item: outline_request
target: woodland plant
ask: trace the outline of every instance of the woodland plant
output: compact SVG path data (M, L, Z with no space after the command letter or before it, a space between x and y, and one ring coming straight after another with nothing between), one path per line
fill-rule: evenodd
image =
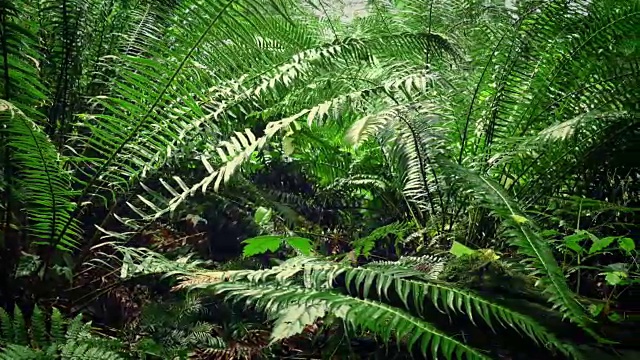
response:
M156 356L165 359L196 357L219 359L249 359L258 358L266 352L267 338L264 331L260 327L259 317L251 321L245 312L241 318L237 309L232 309L219 302L190 293L184 296L173 294L169 299L158 299L145 307L139 320L130 324L127 338L131 337L130 342L134 344L135 351L144 354Z
M429 358L450 358L491 359L515 343L509 332L528 338L532 342L519 343L520 349L510 350L538 353L527 346L540 346L567 358L583 358L576 346L566 339L558 338L551 329L539 322L534 315L511 309L505 299L496 298L490 292L483 295L469 286L441 280L440 275L447 272L445 259L436 257L407 257L395 262L375 262L359 267L325 260L318 257L300 256L289 259L277 266L260 270L237 270L219 271L202 269L185 271L176 266L171 274L178 275L179 283L174 289L186 289L200 293L224 296L226 302L234 303L241 302L267 314L273 321L270 343L275 344L301 333L307 327L322 319L325 324L337 321L356 333L368 333L379 337L383 344L390 345L393 341L417 355ZM149 264L149 257L137 257L133 262ZM154 271L154 265L147 268L139 268L139 275ZM479 334L488 331L495 331L499 336L484 337ZM472 268L458 268L456 271L471 274ZM131 249L121 248L124 253L132 255ZM466 254L461 258L485 256ZM474 286L483 288L479 280ZM163 261L154 255L155 261Z
M36 264L27 275L21 270L21 277L59 281L74 278L103 236L129 240L150 223L138 226L124 217L140 211L135 205L123 212L128 201L153 190L141 181L167 184L162 178L176 164L198 157L215 143L219 132L230 128L220 116L218 104L232 101L237 94L227 92L238 74L246 73L251 77L274 66L302 48L317 44L292 1L204 1L182 2L146 0L75 1L61 0L32 1L12 0L0 4L1 45L3 49L0 92L0 112L2 148L2 208L2 240L0 244L0 300L12 309L14 297L25 291L39 298L48 297L41 291L55 287L25 287L14 276L23 253ZM251 65L237 60L233 56L256 59Z
M71 360L80 359L103 360L118 360L125 359L118 354L122 349L124 344L116 340L111 340L93 335L91 324L83 322L81 314L69 321L63 317L59 310L54 308L48 321L48 316L38 307L34 308L31 317L27 320L20 309L16 307L11 317L4 309L0 309L0 326L2 333L0 340L0 359L7 360Z
M293 0L82 1L56 0L31 1L11 0L0 3L0 71L1 179L0 302L10 310L16 298L47 299L55 286L37 286L44 281L76 280L89 259L105 264L112 259L123 261L122 274L140 270L199 274L202 270L185 259L171 263L140 248L129 252L149 259L148 263L134 265L130 258L94 258L107 241L129 244L155 222L186 218L204 207L219 209L228 218L229 208L250 217L258 206L273 210L273 235L310 233L320 240L347 233L357 255L371 255L377 241L390 235L419 252L457 242L498 251L517 248L523 274L536 276L539 294L565 317L596 339L603 340L592 328L593 319L566 280L553 247L543 238L539 223L547 220L555 203L571 196L589 197L611 187L624 190L614 201L628 202L627 183L638 183L631 175L604 177L601 168L637 171L635 159L622 161L620 155L638 146L640 0L520 0L507 6L484 0L439 1L408 0L372 1L371 14L347 24L311 16ZM452 284L426 281L413 270L353 267L309 256L295 258L272 269L190 275L184 286L200 279L215 292L241 298L258 294L272 303L258 302L259 308L274 316L303 299L319 317L329 312L345 323L374 332L388 340L393 330L399 343L420 345L419 350L484 358L486 353L420 317L421 309L407 304L409 298L449 311L460 311L478 323L503 320L505 327L518 330L568 356L578 356L573 349L527 316ZM216 282L209 277L230 275L238 282ZM389 299L382 284L394 285L396 299ZM249 236L246 232L222 240L237 243Z
M480 245L501 239L495 246L514 245L530 264L530 269L540 276L539 283L551 301L569 319L591 333L592 320L569 287L552 250L527 210L543 208L553 196L562 196L566 189L580 186L573 170L584 167L589 154L607 143L622 150L621 144L634 141L637 124L638 54L637 37L640 3L636 1L519 1L515 9L484 7L474 1L447 8L449 3L398 1L399 7L379 6L375 15L332 29L333 44L297 53L279 67L252 82L234 83L239 110L223 107L218 112L238 111L269 120L257 134L251 129L237 132L215 150L224 161L216 167L205 157L201 161L209 174L191 186L178 179L182 193L167 185L165 190L174 195L167 205L147 204L151 214L141 219L151 219L175 210L195 191L217 190L232 178L255 153L278 141L289 144L287 152L297 152L295 139L304 122L311 126L345 129L347 142L359 147L356 152L375 147L388 170L364 182L351 182L351 188L373 191L371 179L396 190L404 208L398 213L411 219L423 237L438 237L443 241L459 240ZM456 27L447 26L447 18L463 18ZM362 35L362 39L345 38L342 31Z

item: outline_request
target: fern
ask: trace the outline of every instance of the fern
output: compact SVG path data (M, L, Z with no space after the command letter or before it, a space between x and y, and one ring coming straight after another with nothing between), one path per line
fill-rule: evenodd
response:
M513 330L522 333L543 346L550 347L570 358L582 358L572 345L562 341L532 317L518 312L467 289L459 288L453 284L435 280L433 275L415 268L416 264L425 263L428 258L412 258L402 259L396 264L372 264L365 267L352 267L311 257L296 257L270 269L259 270L199 271L183 275L178 289L205 289L216 294L223 294L231 302L239 301L256 306L276 318L276 332L272 336L273 342L294 334L329 312L357 329L366 329L383 337L388 344L393 337L411 348L415 345L423 355L440 354L448 358L468 358L489 359L489 355L462 342L452 335L429 322L429 307L450 315L465 316L475 325L482 323L495 331L500 328ZM302 306L314 309L312 314L301 314L295 306Z
M66 321L57 309L53 310L48 333L44 313L36 306L30 321L30 326L27 326L23 315L20 309L15 307L12 318L5 310L0 308L0 325L2 332L0 339L0 359L5 360L23 359L38 360L74 360L80 358L95 360L124 360L121 356L108 345L105 341L91 334L91 323L83 323L81 314L70 321ZM123 345L118 342L117 346Z
M377 228L368 235L353 241L353 246L355 255L363 255L368 258L377 241L389 235L394 235L398 238L403 238L404 234L411 227L407 224L399 223L394 223Z
M406 256L400 257L400 259L396 261L374 261L367 264L366 267L397 268L399 267L417 271L424 273L421 277L429 280L433 280L437 279L444 269L446 262L446 258L432 255L424 255L422 256Z
M547 242L538 235L539 231L536 227L534 222L522 212L517 204L508 197L498 184L490 180L472 173L465 169L458 167L456 171L463 180L472 187L473 194L504 220L506 225L512 229L514 244L525 254L532 265L542 276L540 283L545 293L549 296L549 300L572 320L596 337L601 338L589 328L591 320L568 286L563 274L555 259L553 254Z
M77 238L81 232L78 221L71 216L76 207L72 200L76 194L72 189L71 185L75 179L64 170L64 162L54 145L39 126L14 105L4 100L0 100L0 124L3 124L3 136L8 137L7 145L11 152L12 165L19 169L16 190L20 192L22 200L27 207L26 214L33 223L25 224L37 243L41 243L47 239L61 238L57 245L60 249L69 250L77 246Z

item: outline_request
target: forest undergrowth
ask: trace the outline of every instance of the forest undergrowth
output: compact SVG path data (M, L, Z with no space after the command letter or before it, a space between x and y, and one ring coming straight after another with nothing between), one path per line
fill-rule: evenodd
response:
M495 359L634 359L640 356L640 268L638 255L640 192L640 108L640 0L369 0L357 15L328 8L324 2L289 0L7 0L0 2L0 222L0 359Z

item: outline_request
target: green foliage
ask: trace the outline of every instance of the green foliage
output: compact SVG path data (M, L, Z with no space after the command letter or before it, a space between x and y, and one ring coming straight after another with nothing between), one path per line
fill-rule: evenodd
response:
M205 303L198 297L188 294L185 298L168 302L157 301L148 305L144 308L139 322L132 331L137 338L144 334L140 341L136 342L135 349L140 352L166 358L185 357L195 349L223 349L227 347L226 340L214 334L215 325L211 322L207 321L211 314Z
M313 251L313 244L311 240L306 238L291 236L286 237L274 235L263 235L244 240L243 256L248 257L261 254L264 254L268 252L275 252L284 244L289 246L302 255L310 255Z
M296 137L303 124L343 128L348 142L360 148L381 147L381 160L388 168L387 182L394 184L397 197L407 206L398 212L413 219L418 227L442 234L464 230L467 241L488 241L497 236L507 238L529 262L550 302L572 321L599 338L590 328L592 320L569 286L550 246L538 235L540 231L526 212L533 203L543 207L548 198L562 193L575 179L571 170L585 165L586 155L614 137L619 144L625 141L619 126L638 124L636 110L638 72L636 48L626 46L637 33L638 2L577 1L568 8L565 0L521 3L516 18L509 18L515 13L466 4L446 10L441 2L417 13L429 14L428 29L416 26L407 32L399 23L409 15L383 8L372 18L344 29L361 30L362 38L339 36L339 30L334 30L334 42L287 55L283 64L251 83L243 80L230 92L238 94L235 100L251 109L245 111L268 121L261 136L248 129L236 131L215 149L222 161L216 168L206 159L202 160L208 174L193 185L181 186L183 192L175 194L168 207L153 209L156 215L173 210L192 193L212 187L216 191L240 171L244 163L283 137ZM454 29L445 26L447 17L459 17L466 21ZM365 242L356 249L366 253L372 242ZM343 81L337 74L354 74ZM464 43L452 41L466 35ZM472 40L478 44L459 46ZM425 71L425 52L429 63ZM433 7L438 13L431 19ZM609 49L603 58L602 49Z
M390 235L394 235L398 239L402 239L411 226L405 223L394 223L374 229L369 235L353 241L354 255L361 255L368 257L378 241Z
M603 278L607 285L612 287L603 302L590 304L589 310L593 316L599 316L619 297L621 293L635 285L640 283L640 269L635 260L639 254L635 249L635 243L631 238L624 236L609 236L600 238L588 230L577 230L555 242L558 249L564 256L563 265L568 276L575 274L580 278L584 272L595 271L595 275ZM623 255L626 261L607 264L601 264L589 265L604 254L618 254ZM606 310L609 320L617 321L620 316L617 312ZM578 281L577 287L581 286Z
M450 251L450 253L457 257L463 256L466 255L472 255L476 254L476 250L471 249L460 243L456 241L453 241Z
M123 345L118 342L113 342L91 335L91 323L83 323L81 314L70 321L66 321L58 310L53 308L48 328L45 315L37 306L34 310L28 326L21 310L17 306L11 317L5 310L0 308L0 325L2 332L0 339L0 359L7 360L71 360L80 358L95 360L119 360L123 359L115 349Z
M267 225L271 220L272 214L272 209L267 209L263 207L258 207L255 212L254 219L254 220L259 226L263 227Z
M275 314L275 321L271 335L270 344L273 344L302 333L305 327L316 322L316 321L325 317L329 308L323 304L313 304L309 305L292 305L281 310L280 313Z
M362 267L353 267L312 257L296 257L268 270L198 271L181 277L180 289L205 289L210 293L224 295L229 302L246 302L276 318L276 327L271 339L275 341L299 333L303 328L329 313L352 328L368 330L382 337L388 345L393 338L410 348L414 348L424 355L441 355L447 358L463 358L489 359L488 354L467 344L448 331L439 330L437 326L430 322L432 309L453 316L467 318L476 326L481 323L495 330L508 329L520 332L535 341L573 358L581 358L575 348L555 337L551 331L530 317L472 291L446 282L435 280L429 269L418 270L410 267L423 259L409 259L393 264L374 264ZM303 313L300 306L314 310L310 313Z
M61 241L56 245L62 249L70 249L76 247L77 237L81 232L77 222L71 216L75 206L72 200L74 193L71 186L72 182L69 174L63 171L64 164L60 159L58 151L40 126L13 104L4 100L0 100L0 125L3 131L2 136L7 139L5 150L12 153L12 166L19 170L19 176L15 184L15 190L19 192L21 200L26 207L26 216L33 219L39 219L28 228L39 242L60 237ZM68 223L72 224L67 228Z
M0 163L1 277L10 298L19 292L13 274L26 278L35 273L47 282L63 258L68 280L89 255L99 255L92 263L110 266L119 260L122 279L148 272L185 275L187 284L201 280L215 293L253 301L276 321L273 343L300 332L305 326L332 313L342 322L428 353L484 359L489 355L454 334L420 307L427 305L491 327L515 330L568 356L576 354L533 319L463 287L463 280L453 284L437 280L445 259L417 256L355 268L304 256L267 270L204 271L187 256L168 264L151 250L130 248L115 255L94 246L110 237L127 243L160 217L180 217L185 205L211 211L214 203L233 203L243 210L256 208L254 221L266 234L303 234L312 238L265 235L243 241L245 257L277 251L285 244L299 254L312 255L319 240L330 242L328 234L349 234L354 255L369 257L382 238L394 238L397 256L401 247L452 248L454 261L480 271L489 268L508 278L491 251L472 251L461 244L503 253L512 245L548 301L559 313L602 341L591 328L594 323L565 276L584 271L583 261L614 252L624 260L598 268L598 275L616 289L637 283L636 243L627 235L577 232L564 238L555 250L543 236L539 224L555 199L605 192L591 184L611 186L597 171L606 164L625 163L625 169L638 167L619 158L636 147L640 93L639 0L518 1L510 8L481 0L372 2L371 15L348 24L311 17L293 0L177 1L170 5L149 1L9 0L0 4L0 141ZM8 344L6 351L37 351L18 312L3 328L13 341L35 347L31 350ZM70 357L76 350L55 347L61 356ZM631 199L624 185L610 191ZM56 339L67 339L56 321ZM18 266L20 259L35 258L29 266ZM275 173L263 183L255 174ZM40 343L45 333L36 329L32 331ZM302 314L300 302L314 311ZM58 257L58 250L79 256ZM231 276L235 282L218 282Z

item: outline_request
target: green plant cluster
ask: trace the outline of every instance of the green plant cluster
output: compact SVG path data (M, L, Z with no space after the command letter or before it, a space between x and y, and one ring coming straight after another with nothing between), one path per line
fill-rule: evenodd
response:
M0 326L2 333L0 340L0 359L7 360L71 360L80 359L103 360L123 360L118 351L122 349L122 343L116 340L112 341L108 339L95 336L91 332L91 323L84 323L81 314L70 321L66 320L60 312L54 308L48 321L46 315L39 307L34 308L31 318L27 320L20 309L16 307L11 317L5 310L0 309Z
M360 344L368 340L401 347L405 354L435 358L483 359L509 357L521 350L511 348L518 338L531 342L533 357L585 358L576 343L585 342L605 350L635 326L630 303L640 286L637 252L640 164L632 154L640 151L640 0L370 0L367 15L343 22L317 3L313 14L300 0L4 0L0 10L0 309L17 309L16 303L47 308L63 299L70 314L89 312L106 327L138 326L148 339L127 338L132 356L246 358L300 354L344 338ZM40 310L34 310L29 331L19 309L12 317L1 311L6 356L113 357L79 322L60 333L61 313L54 311L48 332ZM160 294L179 280L178 289L199 289L203 295L249 304L270 319L243 333L236 318L223 327L204 312L188 313L194 299L177 294L178 302L142 299L131 290L134 281ZM252 337L266 327L272 327L270 340ZM358 355L344 341L340 341L340 354ZM169 327L163 313L182 319Z

